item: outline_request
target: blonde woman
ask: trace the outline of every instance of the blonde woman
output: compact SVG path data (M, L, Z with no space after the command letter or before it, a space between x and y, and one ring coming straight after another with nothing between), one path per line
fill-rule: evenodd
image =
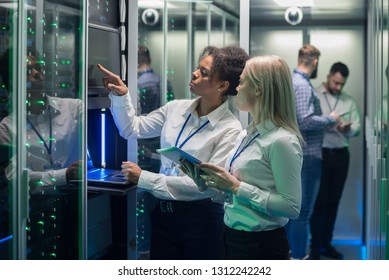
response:
M301 201L301 178L302 154L301 144L302 138L298 128L296 117L292 82L289 68L282 58L275 56L252 57L247 63L240 77L240 82L237 88L237 108L242 111L249 111L253 121L238 137L234 148L227 159L226 169L210 163L202 163L198 169L184 162L181 168L192 177L200 176L203 180L202 187L206 186L212 189L218 189L226 194L224 219L225 227L225 232L223 236L222 255L223 259L288 259L289 248L286 233L284 227L290 219L297 218L299 214Z

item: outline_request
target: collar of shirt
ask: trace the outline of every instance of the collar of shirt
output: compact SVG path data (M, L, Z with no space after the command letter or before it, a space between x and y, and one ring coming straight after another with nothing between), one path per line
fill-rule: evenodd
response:
M209 125L210 124L213 127L217 124L220 119L224 116L229 109L228 106L228 100L224 101L220 106L204 117L206 119L210 121ZM183 114L183 116L187 116L191 113L192 115L198 117L196 109L200 101L200 96L193 101L193 102L187 109Z
M146 73L153 73L153 69L145 69L147 70L143 70L139 72L138 73L138 77L139 77Z
M61 113L61 111L62 103L60 99L53 97L47 96L48 107L49 106L51 107L55 110L52 112L55 112L59 114Z
M259 133L261 137L262 137L268 133L270 131L276 127L276 125L269 119L268 119L255 126L255 128L253 123L250 123L246 129L248 134L254 134Z
M341 92L334 94L330 93L327 89L326 90L325 83L322 83L316 90L317 93L328 94L336 98L337 96L341 94Z
M302 77L309 81L310 81L310 77L305 73L298 69L294 69L294 73L300 74Z

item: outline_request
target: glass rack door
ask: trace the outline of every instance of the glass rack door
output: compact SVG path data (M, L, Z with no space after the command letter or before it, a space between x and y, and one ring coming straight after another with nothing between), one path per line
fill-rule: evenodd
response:
M10 31L2 33L1 48L2 60L8 67L2 77L3 88L8 94L6 111L0 125L0 142L10 155L2 163L1 173L2 205L8 205L1 217L2 229L6 228L5 236L9 238L2 259L84 259L84 205L85 195L84 170L82 161L85 157L84 91L84 18L83 14L84 2L71 0L63 1L28 0L14 2L9 7L2 6L1 19Z

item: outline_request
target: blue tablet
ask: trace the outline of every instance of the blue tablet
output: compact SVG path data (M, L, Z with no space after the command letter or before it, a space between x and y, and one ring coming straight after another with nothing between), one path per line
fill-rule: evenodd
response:
M174 162L178 164L180 164L180 159L185 159L189 161L190 163L195 164L200 164L201 162L200 160L196 158L184 151L177 147L168 147L170 148L160 149L155 150L161 155L166 157Z

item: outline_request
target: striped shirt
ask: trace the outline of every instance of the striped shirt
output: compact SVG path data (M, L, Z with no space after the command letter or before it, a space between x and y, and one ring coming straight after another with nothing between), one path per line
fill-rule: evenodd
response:
M321 159L321 153L324 131L325 126L336 123L335 117L329 116L322 116L322 111L320 106L320 102L315 91L310 82L308 75L297 69L295 69L292 78L295 95L297 119L300 130L305 142L303 146L303 156L313 156Z

